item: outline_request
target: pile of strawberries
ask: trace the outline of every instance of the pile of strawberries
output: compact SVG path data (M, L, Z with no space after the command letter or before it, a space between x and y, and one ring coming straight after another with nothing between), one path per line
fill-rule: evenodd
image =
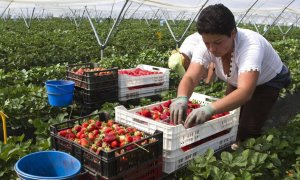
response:
M78 124L71 128L65 129L58 132L58 136L59 135L80 145L84 147L89 149L97 154L99 154L101 150L108 151L122 147L126 147L125 149L128 151L136 147L137 146L141 146L145 144L155 142L156 140L151 138L147 141L145 140L138 144L135 142L141 140L148 136L144 132L140 131L135 128L131 127L126 127L120 124L119 124L112 120L108 120L107 122L103 122L92 119L84 122L80 125Z
M99 67L95 68L80 68L76 70L73 71L74 73L78 75L82 75L86 72L95 72L94 75L96 76L111 75L112 73L112 71L104 71L107 70L107 69ZM102 72L97 72L100 71Z
M153 107L151 109L143 108L140 111L136 112L136 113L140 115L151 119L157 121L169 124L170 125L174 125L172 121L170 119L170 106L172 102L173 101L169 100L165 102L163 102L163 103ZM190 101L188 101L187 117L194 109L201 107L200 106L200 104ZM223 112L225 113L221 113L213 115L210 119L210 120L218 118L222 116L229 114L229 112Z
M152 71L146 70L139 68L135 68L137 69L123 69L118 71L118 74L123 75L123 74L131 76L142 76L149 75L158 74L162 74L162 72L158 71Z

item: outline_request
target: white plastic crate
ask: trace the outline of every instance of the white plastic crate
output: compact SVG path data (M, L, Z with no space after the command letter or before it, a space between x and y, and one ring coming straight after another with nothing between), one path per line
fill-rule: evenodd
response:
M143 108L151 109L153 107L163 103L162 102L150 105L129 110L122 106L115 107L115 121L126 124L148 133L153 134L155 130L159 130L163 132L163 150L175 150L209 136L221 131L238 125L239 118L240 108L230 111L228 115L223 116L206 122L202 124L186 129L182 124L176 125L171 125L153 120L149 118L140 115L136 113ZM197 93L193 93L190 100L194 100L203 105L217 99L201 94Z
M211 148L216 152L228 147L236 141L237 133L238 126L236 125L231 129L229 133L212 140L200 145L186 151L184 151L180 149L173 151L165 151L164 149L163 156L163 164L164 162L163 168L163 172L167 173L168 174L173 172L176 170L181 168L185 166L198 155L204 154L208 148Z
M169 79L170 69L159 67L148 65L140 64L142 65L139 65L135 68L129 69L127 70L132 70L138 68L145 70L152 71L156 71L163 72L160 74L156 74L141 76L132 76L125 74L119 74L118 78L118 82L119 88L131 87L149 84L163 83L170 80Z
M157 95L166 90L168 90L168 88L159 88L157 89L152 89L152 90L145 93L142 93L138 91L136 92L125 94L127 95L120 96L120 93L118 98L119 100L120 101L126 101L131 99L135 99L145 97Z
M145 97L150 95L153 94L153 95L160 94L162 91L170 89L169 88L169 81L167 81L162 84L157 86L147 87L135 89L121 88L119 87L118 93L119 101L129 100L130 99L134 99L142 97Z

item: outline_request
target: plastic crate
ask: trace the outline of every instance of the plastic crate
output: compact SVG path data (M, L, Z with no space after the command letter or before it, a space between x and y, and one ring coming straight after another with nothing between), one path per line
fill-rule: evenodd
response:
M132 70L138 68L145 70L152 71L156 71L163 72L160 74L156 74L140 76L132 76L125 74L119 74L119 77L118 82L119 88L123 88L130 87L138 86L142 85L151 84L163 83L170 80L169 79L170 69L159 67L148 65L140 64L142 65L139 65L135 68L129 69L127 70Z
M237 133L238 126L235 126L229 130L227 130L227 134L217 137L214 138L214 135L206 138L208 139L204 139L203 143L195 147L185 151L180 148L178 150L172 151L164 151L163 160L164 163L163 172L169 174L185 166L198 155L204 154L208 148L211 148L216 152L228 147L236 141Z
M131 90L127 88L120 88L119 86L118 97L119 97L119 101L124 101L132 99L136 99L138 98L150 96L159 94L164 91L169 89L169 81L167 81L162 84L150 87L146 87L134 89Z
M176 125L172 125L161 122L155 121L149 118L144 117L136 113L137 112L144 108L150 109L153 107L163 103L161 102L150 105L129 110L122 106L115 107L115 121L132 126L142 131L147 132L151 134L158 130L163 132L163 150L175 150L204 138L221 131L232 127L238 124L240 111L240 108L230 111L228 115L223 116L206 122L202 124L186 129L182 124ZM193 93L190 99L197 102L202 105L212 102L217 99L201 94Z
M121 180L119 179L126 180L141 180L139 179L148 180L152 180L161 179L163 175L162 171L163 165L163 160L162 156L160 156L156 158L155 159L148 161L137 167L133 168L132 168L125 173L109 178L102 177L98 175L92 174L89 172L86 173L82 175L79 179L80 180Z
M108 152L101 150L99 155L93 152L88 149L77 144L76 143L58 135L57 133L61 130L73 127L76 124L81 124L85 120L92 118L103 120L103 117L106 121L106 114L101 113L99 114L86 116L65 122L52 125L50 127L51 132L50 132L52 143L53 148L56 150L64 151L69 153L75 157L80 160L84 170L100 176L104 178L111 178L115 176L121 175L125 175L130 172L131 168L136 168L144 165L148 162L156 159L162 155L162 145L163 133L157 130L153 135L145 134L149 136L147 137L135 142L139 143L145 140L149 140L151 138L155 138L157 141L144 145L143 146L144 149L137 147L134 148L121 154L117 154L122 150L126 150L127 147L135 144L131 143ZM148 151L143 150L147 149Z
M96 90L111 86L117 86L118 84L118 68L115 68L103 70L99 71L85 72L81 75L74 72L80 68L95 68L100 66L96 63L85 63L83 64L74 64L68 65L67 70L67 79L71 80L75 82L75 86L83 88L87 90ZM100 75L96 75L96 73L109 73L109 74L98 76Z
M112 100L117 101L118 99L118 87L116 86L112 86L104 88L97 90L87 90L80 88L75 88L74 95L74 97L75 101L83 103L98 103L105 102L108 100Z

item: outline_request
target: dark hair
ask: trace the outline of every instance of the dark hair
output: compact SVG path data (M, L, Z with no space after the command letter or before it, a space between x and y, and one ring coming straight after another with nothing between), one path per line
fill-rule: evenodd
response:
M233 13L226 7L222 4L214 4L216 5L211 5L203 9L200 14L197 21L197 29L200 35L201 34L205 33L209 34L217 34L226 35L230 37L231 35L232 30L236 29L236 25Z

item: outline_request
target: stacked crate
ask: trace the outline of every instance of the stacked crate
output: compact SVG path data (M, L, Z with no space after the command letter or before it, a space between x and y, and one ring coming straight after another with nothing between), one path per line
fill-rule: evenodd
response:
M144 109L150 109L161 104L166 103L164 102L154 104L129 110L125 109L122 105L115 108L115 117L116 121L125 124L135 127L140 130L147 132L151 134L158 130L163 132L163 161L164 167L163 171L168 174L188 164L196 155L204 153L209 147L217 151L227 147L235 141L237 133L237 129L240 109L238 108L229 112L229 114L210 120L202 124L186 129L182 124L178 125L173 125L164 121L158 121L142 116L137 113ZM203 106L217 99L208 96L196 93L194 93L189 100L196 101Z
M123 69L119 70L119 77L118 81L119 91L119 101L127 101L127 100L156 95L160 94L163 91L169 89L169 73L170 75L169 69L165 68L146 65L140 64L136 68L128 69Z
M88 114L97 109L106 102L113 102L118 100L118 68L107 69L101 68L98 64L94 63L86 63L84 64L72 64L67 67L67 79L75 82L74 100L75 100L77 104L82 108L83 114Z
M107 116L103 113L99 113L78 118L60 123L54 124L50 126L52 146L55 150L63 151L69 153L80 161L82 165L82 179L96 180L103 179L128 179L137 180L144 179L148 180L159 179L162 177L162 167L163 169L162 158L163 150L162 146L163 132L157 131L152 135L145 133L146 137L134 142L126 144L124 146L109 150L108 151L103 149L97 153L86 147L81 146L80 144L76 143L76 139L72 140L63 137L59 132L70 129L74 129L75 125L82 125L83 123L92 120L100 120L104 124L108 122ZM148 143L144 143L146 140ZM126 127L130 127L125 125L124 125Z

